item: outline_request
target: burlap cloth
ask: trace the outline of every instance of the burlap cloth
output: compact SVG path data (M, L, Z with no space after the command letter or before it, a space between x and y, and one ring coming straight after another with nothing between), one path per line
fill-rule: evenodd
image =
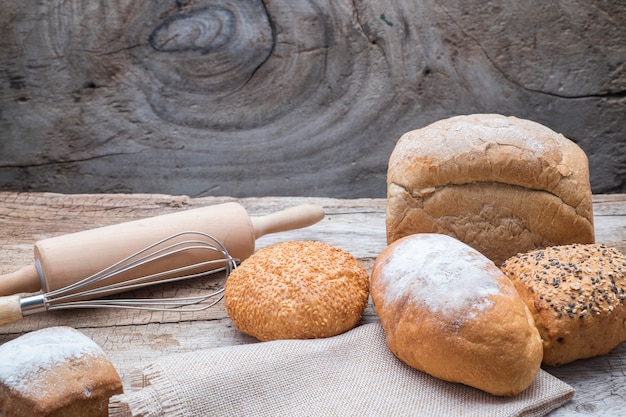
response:
M442 381L408 367L397 359L386 346L383 330L378 323L369 323L338 336L326 339L277 341L203 350L164 357L143 369L143 388L113 397L110 403L109 417L136 416L185 416L189 417L222 416L517 416L543 416L571 399L574 393L573 388L542 370L529 388L513 398L497 397L466 386Z

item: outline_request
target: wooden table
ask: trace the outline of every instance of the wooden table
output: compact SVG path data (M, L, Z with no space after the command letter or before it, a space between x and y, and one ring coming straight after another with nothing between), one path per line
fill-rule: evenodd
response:
M297 204L315 202L325 207L326 216L320 223L304 229L265 236L257 240L257 249L285 240L322 240L352 253L370 270L377 255L385 246L385 199L279 198L253 198L239 199L211 197L194 199L184 196L154 195L68 195L37 193L0 193L0 274L11 272L19 267L32 263L34 241L71 232L197 207L232 201L239 201L252 216L263 215ZM253 338L241 334L234 328L221 302L211 309L198 313L154 312L109 309L87 310L66 310L30 316L17 323L0 326L0 345L32 330L50 326L65 325L79 329L103 347L118 370L127 389L131 386L133 371L162 355L208 348L256 342ZM587 415L606 416L626 415L626 342L606 356L580 361L557 368L547 367L543 369L575 387L575 398L550 416ZM594 211L597 241L609 244L626 252L626 194L616 195L599 195L594 197ZM206 284L195 281L161 286L145 290L140 296L162 297L172 295L199 294L206 290ZM363 317L363 322L377 321L371 302ZM95 251L99 248L85 248Z

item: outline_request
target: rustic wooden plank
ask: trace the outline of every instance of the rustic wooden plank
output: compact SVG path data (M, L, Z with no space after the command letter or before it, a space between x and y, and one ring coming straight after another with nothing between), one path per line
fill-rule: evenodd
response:
M526 118L542 123L580 144L590 157L591 181L595 192L624 192L623 110L624 56L626 8L622 2L547 2L540 0L505 3L495 0L426 0L275 0L237 1L195 0L163 1L101 0L96 2L23 0L5 1L0 11L0 190L79 192L163 192L202 196L320 195L345 198L384 197L387 161L395 142L404 133L451 115L494 112Z
M257 241L258 248L286 240L322 240L349 251L364 263L369 272L376 256L386 246L384 220L386 204L385 199L341 199L304 197L288 198L271 197L236 199L225 197L190 198L185 196L153 195L67 195L44 193L10 193L0 193L0 273L7 273L32 261L32 244L39 239L99 226L228 201L239 201L254 216L267 214L297 204L314 202L323 205L327 214L321 222L305 229L266 236ZM0 327L0 344L37 328L59 325L69 325L80 329L103 347L120 373L126 388L130 390L134 370L162 355L208 348L257 342L252 338L241 334L234 328L223 307L223 302L206 311L195 313L156 313L125 310L77 310L53 312L31 316L17 323ZM622 344L608 355L546 370L576 388L575 399L551 415L566 416L581 413L598 416L621 415L626 411L626 378L623 371L626 367L626 344ZM598 241L612 244L626 250L626 195L594 196L594 209ZM141 290L137 295L154 297L193 294L207 290L206 282L187 282ZM363 318L363 322L377 321L377 317L370 301Z
M615 246L626 254L626 198L624 194L615 194L611 195L597 195L593 196L594 226L597 241L608 245Z

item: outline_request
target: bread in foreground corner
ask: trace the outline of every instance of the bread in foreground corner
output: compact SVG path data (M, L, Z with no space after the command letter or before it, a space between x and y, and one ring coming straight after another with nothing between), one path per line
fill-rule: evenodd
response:
M100 346L79 331L69 327L60 326L30 332L0 346L0 411L7 417L106 417L108 413L108 400L112 395L122 393L122 385L119 375Z

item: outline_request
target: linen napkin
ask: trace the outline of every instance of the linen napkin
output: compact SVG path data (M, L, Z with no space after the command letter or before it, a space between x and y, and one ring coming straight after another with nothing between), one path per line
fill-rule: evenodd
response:
M409 367L396 358L387 347L383 330L378 322L362 325L344 334L330 338L307 340L284 340L210 349L164 357L143 368L142 389L112 397L109 406L109 417L240 416L398 416L542 416L559 407L571 399L574 393L573 388L542 370L528 389L514 397L497 397L467 386L443 381Z

